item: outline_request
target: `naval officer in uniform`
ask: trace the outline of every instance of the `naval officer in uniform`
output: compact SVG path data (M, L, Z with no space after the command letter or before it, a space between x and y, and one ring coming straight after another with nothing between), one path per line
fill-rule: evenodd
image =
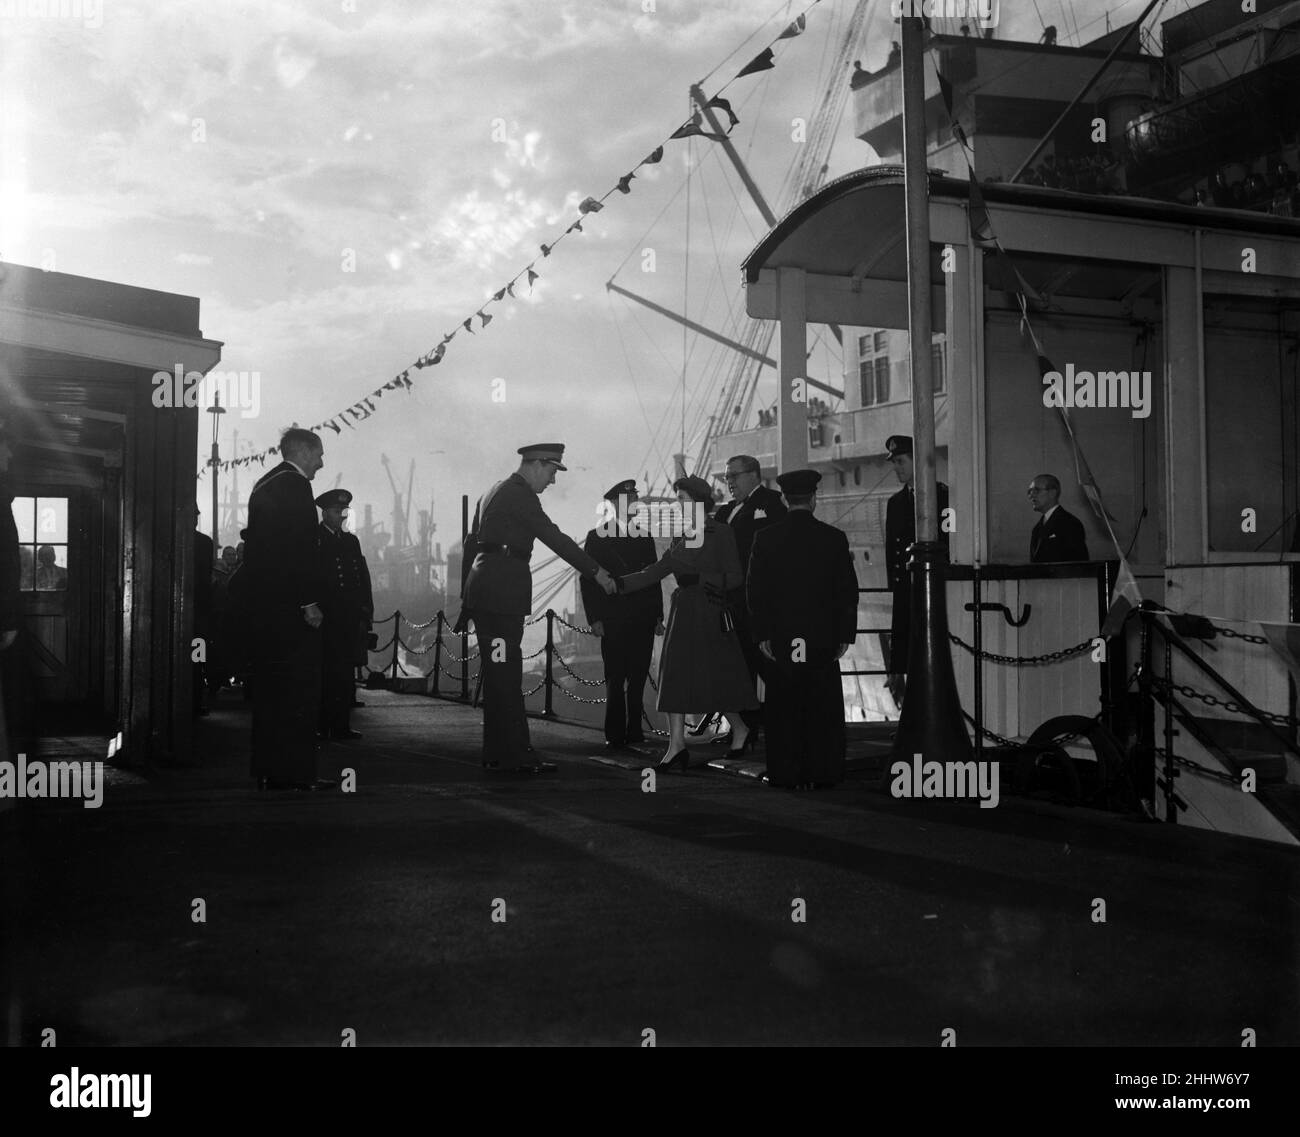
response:
M534 774L555 771L555 764L530 759L522 682L522 638L525 618L531 613L532 579L529 564L535 539L540 541L586 576L590 574L607 593L615 592L615 579L548 518L537 499L563 469L563 444L551 443L521 447L519 470L490 489L479 502L471 535L476 551L464 584L462 621L471 618L475 626L483 675L484 709L483 761L486 767Z
M355 701L354 672L373 618L373 600L370 574L357 537L343 530L343 526L353 495L345 489L334 489L319 495L314 501L323 513L317 536L321 563L322 607L324 614L322 645L323 656L320 731L324 738L357 739L362 735L350 727L350 711Z
M643 694L650 667L655 635L664 633L662 588L654 588L627 595L608 596L592 578L581 579L581 595L588 624L600 639L606 689L605 742L607 750L646 742L643 731ZM630 478L611 487L605 495L615 514L609 525L614 531L591 529L583 546L585 551L617 578L654 566L658 558L654 538L647 533L638 535L627 532L629 515L638 498L636 481Z
M911 605L911 573L908 567L910 546L916 542L913 448L913 439L909 436L894 435L886 439L886 452L902 488L888 500L886 514L886 561L888 585L892 595L892 614L889 659L887 664L889 687L900 707L907 672ZM947 551L949 544L948 533L943 530L944 512L949 506L949 492L946 483L937 482L937 491L940 525L939 537Z
M827 788L843 779L846 747L842 685L837 661L849 650L857 636L858 584L846 534L814 517L820 473L806 469L781 474L777 479L788 505L788 515L755 535L746 583L751 635L768 663L765 710L767 781L771 786Z

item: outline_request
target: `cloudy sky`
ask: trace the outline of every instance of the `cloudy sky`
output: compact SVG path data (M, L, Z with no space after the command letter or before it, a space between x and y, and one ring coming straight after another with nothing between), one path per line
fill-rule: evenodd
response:
M716 353L678 327L605 292L608 279L719 328L733 328L743 306L738 265L766 228L715 144L678 142L545 259L539 251L578 217L578 202L602 195L687 118L689 83L701 80L710 96L805 9L807 34L777 44L777 68L733 82L726 92L742 120L733 137L777 211L782 181L798 155L791 120L815 112L853 0L778 5L771 0L125 0L64 0L65 19L22 1L2 4L0 258L200 298L203 334L224 343L222 367L261 375L259 415L224 418L222 456L267 448L285 426L325 421L410 365L533 261L541 279L490 310L492 326L455 336L440 366L412 372L413 391L385 395L372 418L326 440L320 490L341 483L356 494L353 529L367 501L386 520L392 499L380 459L386 453L403 491L414 458L416 509L433 499L443 548L459 537L460 494L476 496L515 467L517 446L534 441L565 441L570 468L542 503L577 538L590 526L601 491L624 476L663 478L681 441L683 352L687 353L688 419ZM1002 0L1002 37L1036 39L1045 20L1067 45L1093 38L1141 10L1141 0ZM868 70L882 66L895 33L885 0L873 0L865 41L853 54ZM850 101L830 161L830 177L864 165L867 149L853 140ZM642 271L644 249L654 249L654 273Z

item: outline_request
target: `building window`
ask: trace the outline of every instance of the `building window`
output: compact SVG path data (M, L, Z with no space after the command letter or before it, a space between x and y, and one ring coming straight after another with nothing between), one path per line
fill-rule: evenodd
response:
M846 486L846 476L844 470L838 470L838 482L840 489Z
M890 395L890 362L887 355L882 355L860 362L859 367L861 405L865 407L888 402Z
M873 349L876 353L887 351L887 333L882 331L878 331L874 333Z
M23 591L65 591L68 586L68 498L14 498L12 508L19 541L20 587Z
M855 486L861 486L861 465L854 466L854 482Z
M858 352L860 357L867 355L871 352L872 337L870 333L858 336Z
M947 356L945 339L938 339L932 345L933 392L938 393L946 390L946 360Z

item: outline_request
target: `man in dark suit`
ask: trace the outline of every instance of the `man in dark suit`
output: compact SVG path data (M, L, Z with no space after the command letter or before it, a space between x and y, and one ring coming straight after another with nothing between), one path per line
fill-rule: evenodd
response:
M643 742L643 694L650 667L655 635L664 633L662 589L657 587L626 594L608 595L592 578L583 576L580 586L586 620L600 638L606 688L605 745L608 750ZM638 498L636 482L630 478L612 487L604 496L611 515L601 527L588 532L583 549L616 579L649 567L658 560L653 536L628 533L628 519Z
M1058 478L1050 474L1041 474L1034 478L1028 490L1032 508L1041 515L1031 533L1031 564L1089 561L1084 527L1081 521L1058 504L1061 486Z
M520 448L521 464L513 475L492 487L479 502L471 534L476 552L464 578L462 620L473 619L479 646L484 705L483 759L485 767L529 774L554 772L555 764L528 758L530 748L522 687L522 638L525 618L532 612L532 578L529 564L535 539L540 541L585 575L593 575L606 593L615 591L615 579L547 517L537 497L554 481L556 472L565 470L562 444L538 444Z
M894 435L886 439L886 452L902 488L888 499L886 513L886 557L887 579L892 595L892 613L889 658L887 663L889 687L900 707L905 687L910 633L911 592L910 547L916 542L913 448L913 439L909 436ZM937 493L940 516L939 538L947 551L950 538L943 528L944 512L949 506L949 492L946 483L937 482Z
M845 738L842 686L837 662L856 640L858 605L857 579L845 533L814 518L819 473L802 469L777 477L789 507L788 515L755 536L746 582L751 634L768 663L765 723L768 785L790 787L831 786L844 778Z
M756 534L785 517L787 510L780 494L762 485L761 465L754 456L740 455L727 461L725 476L732 500L716 510L715 519L729 525L734 531L742 570L746 570ZM752 683L764 670L761 656L748 628L748 610L744 586L729 593L728 598ZM753 730L762 723L761 706L759 711L741 712L745 723Z
M282 436L279 448L284 461L259 479L250 496L245 571L252 641L253 691L252 772L261 789L308 790L330 788L334 783L317 779L317 731L321 685L321 637L323 588L320 579L316 532L318 518L309 482L323 465L323 446L316 433L293 427Z
M322 607L325 616L322 631L322 685L320 731L323 737L340 740L361 738L361 733L350 727L350 711L355 702L354 672L358 657L370 628L374 609L370 574L357 537L342 529L353 494L343 489L334 489L317 496L315 503L323 513L317 536L321 561Z

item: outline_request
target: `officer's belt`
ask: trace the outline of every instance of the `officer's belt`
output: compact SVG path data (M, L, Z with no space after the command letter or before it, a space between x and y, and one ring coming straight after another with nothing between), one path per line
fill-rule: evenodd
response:
M492 554L505 556L527 561L531 559L531 553L523 550L517 549L505 544L498 545L480 545L478 552L485 554Z

